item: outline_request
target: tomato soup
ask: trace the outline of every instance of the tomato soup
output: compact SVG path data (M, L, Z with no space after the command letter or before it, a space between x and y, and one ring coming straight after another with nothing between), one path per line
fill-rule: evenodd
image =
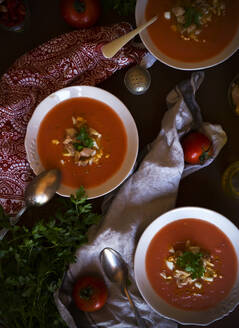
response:
M62 171L62 184L75 188L79 187L82 185L86 188L94 187L103 183L117 172L121 166L125 157L127 148L127 138L125 129L121 120L115 112L109 106L102 102L90 98L82 97L70 99L62 102L57 105L49 112L41 123L37 139L38 151L41 162L45 169L58 168ZM76 165L71 157L64 157L64 146L63 142L65 137L65 131L73 126L72 121L74 117L80 117L84 119L91 128L99 132L101 136L102 156L98 163L92 163L92 165L80 166Z
M200 36L201 41L197 42L190 40L187 41L181 38L179 33L175 32L172 28L172 21L169 19L165 19L165 13L170 11L173 6L177 6L178 2L177 0L162 0L158 1L154 0L148 0L145 15L147 20L158 14L158 20L147 29L151 39L158 49L168 56L174 59L186 62L195 62L208 59L218 54L228 45L235 35L237 30L239 27L239 1L235 0L226 0L224 1L226 8L225 15L219 17L215 17L208 25L208 26L202 29Z
M198 219L182 219L169 224L160 230L155 236L151 242L147 251L146 258L146 272L151 285L157 294L170 304L176 307L186 310L202 310L212 307L228 295L235 281L237 272L237 257L233 246L225 234L214 225L208 222ZM169 279L172 272L166 264L165 258L168 258L168 251L173 246L182 244L190 240L192 245L197 245L209 254L213 260L210 265L214 273L214 278L206 280L200 280L196 285L180 285L178 286L175 279ZM181 272L179 267L178 273Z

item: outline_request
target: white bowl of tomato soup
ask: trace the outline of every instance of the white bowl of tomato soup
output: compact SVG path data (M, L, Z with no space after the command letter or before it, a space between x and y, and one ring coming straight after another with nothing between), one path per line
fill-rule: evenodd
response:
M228 0L217 0L218 2L214 8L211 0L205 0L201 1L206 6L210 4L211 7L193 7L197 1L191 2L184 0L175 1L173 0L164 0L160 1L150 0L138 0L136 6L136 22L138 26L149 20L153 16L158 15L158 19L140 34L141 39L147 49L160 61L169 66L177 69L190 70L205 69L216 65L228 59L239 47L239 2Z
M158 313L164 317L174 320L182 324L207 325L229 314L239 303L239 230L233 223L223 216L211 210L195 207L182 207L170 211L162 215L152 222L146 229L139 240L135 254L134 265L135 279L140 292L147 303Z
M89 199L101 196L109 192L118 186L126 179L134 165L138 150L138 132L134 120L126 106L114 95L100 88L88 86L72 86L57 91L45 98L36 108L28 124L25 140L25 145L28 161L35 174L40 174L44 169L59 168L62 174L62 181L58 193L63 196L70 196L83 186Z

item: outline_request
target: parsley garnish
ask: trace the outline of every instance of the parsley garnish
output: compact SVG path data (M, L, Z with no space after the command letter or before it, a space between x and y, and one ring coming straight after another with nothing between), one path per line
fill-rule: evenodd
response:
M83 150L84 147L78 143L73 143L73 145L75 149L75 150L79 151Z
M76 137L76 140L78 140L80 145L84 146L82 147L93 148L94 144L94 140L91 138L90 137L88 133L87 128L84 126L82 126L79 131L79 132ZM76 148L75 145L77 144L74 144L75 149Z
M196 24L198 27L200 24L200 19L201 15L202 15L200 11L199 11L194 7L187 7L189 8L185 8L185 21L184 28L187 28L193 24Z
M203 274L205 270L204 268L202 259L203 255L202 253L197 253L195 254L189 251L185 251L182 255L178 257L176 262L177 266L189 273L191 274L192 279L202 277Z
M75 252L78 247L87 242L87 232L90 226L99 222L100 216L93 213L91 204L86 201L85 191L82 187L75 195L67 199L58 197L57 206L58 210L54 216L38 222L30 229L25 226L10 226L8 218L0 206L0 228L4 226L11 229L11 234L9 233L6 238L0 241L0 321L6 328L48 328L52 327L61 328L66 327L65 323L62 321L54 302L53 293L59 288L65 271L71 263L75 261Z

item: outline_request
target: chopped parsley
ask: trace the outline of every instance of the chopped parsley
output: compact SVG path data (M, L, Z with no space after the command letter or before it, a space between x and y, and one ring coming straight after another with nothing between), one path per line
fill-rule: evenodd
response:
M79 151L83 150L84 147L79 143L73 143L73 145L75 149L75 150Z
M77 143L74 144L75 149L79 150L78 148L81 146L89 148L93 148L94 144L94 140L89 136L87 129L85 126L82 126L79 131L79 132L76 137L76 140L79 141L79 144ZM81 151L83 149L82 147Z
M184 270L190 274L192 278L193 279L202 277L205 271L202 259L203 255L201 252L195 254L190 251L185 251L182 255L178 257L176 263L178 267Z
M196 24L198 27L200 24L200 17L202 16L201 12L194 7L188 7L186 8L185 9L185 21L184 28L187 28L193 24Z

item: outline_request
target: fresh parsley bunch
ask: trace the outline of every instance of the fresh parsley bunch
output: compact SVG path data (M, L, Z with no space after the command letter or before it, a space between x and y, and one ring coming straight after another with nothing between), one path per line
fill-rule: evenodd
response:
M0 225L11 229L9 237L0 241L0 323L2 322L6 328L44 328L53 327L62 328L67 326L61 319L54 303L53 294L61 284L62 277L69 264L75 261L75 251L81 245L87 242L87 232L90 226L99 222L100 216L92 212L92 205L86 201L84 189L82 187L76 194L68 199L59 199L58 209L54 217L48 218L37 223L30 229L24 226L17 226L11 227L8 222L8 218L1 208L0 213Z
M102 0L102 5L103 5L105 9L112 9L116 11L120 16L124 16L126 17L131 15L134 13L136 4L136 0Z

